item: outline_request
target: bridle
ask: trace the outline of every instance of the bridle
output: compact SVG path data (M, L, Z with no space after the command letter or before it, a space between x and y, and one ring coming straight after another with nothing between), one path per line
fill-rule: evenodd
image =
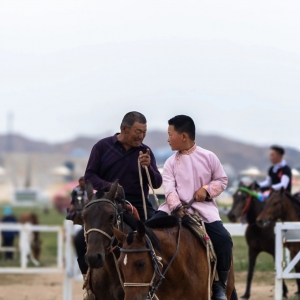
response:
M118 246L119 245L113 246L115 240L115 236L114 234L111 236L104 231L100 229L96 228L92 228L86 231L84 227L84 235L86 244L88 244L88 234L92 232L97 232L105 236L110 240L110 244L108 248L107 247L107 252L112 254L118 275L121 286L124 291L124 285L121 274L118 264L117 258L114 252L114 251ZM116 221L114 225L113 226L119 229L120 229L120 224L124 232L123 212L119 213L118 210L116 203L111 201L112 200L104 199L97 199L91 201L86 205L84 209L85 209L90 206L97 203L107 203L113 206L115 215L115 219ZM90 269L87 271L90 272Z
M121 217L121 214L118 213L118 209L116 204L110 200L106 199L95 199L97 200L93 200L86 204L85 209L90 206L97 203L107 203L113 206L115 215L115 219L116 221L114 225L113 226L119 229L120 228L120 224L124 222L123 221ZM84 227L84 234L86 245L88 242L88 234L92 232L97 232L105 236L110 240L110 244L107 250L109 251L112 247L115 240L115 236L114 234L111 236L104 231L100 229L96 228L92 228L86 231Z
M124 287L149 287L149 291L146 300L159 299L155 294L166 274L176 257L178 253L180 244L181 226L181 220L179 220L178 231L177 241L177 245L176 250L170 261L164 271L162 273L163 265L161 261L162 257L156 255L155 250L153 246L149 237L145 235L146 248L138 249L139 248L134 249L130 249L120 248L120 252L127 253L138 253L149 252L151 257L152 262L154 269L153 275L151 281L148 283L132 283L124 282ZM155 281L157 276L160 277Z

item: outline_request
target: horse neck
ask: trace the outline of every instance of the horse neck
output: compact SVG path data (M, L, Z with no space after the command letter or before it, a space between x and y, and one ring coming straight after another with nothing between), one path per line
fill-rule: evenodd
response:
M247 218L247 223L251 224L256 223L256 219L260 213L263 209L263 204L259 202L256 198L252 197L251 202L247 215L246 220Z
M300 221L300 216L296 210L293 204L291 199L289 199L285 194L284 205L284 211L285 217L283 221Z
M207 280L206 276L201 276L202 273L208 272L208 268L206 254L204 246L200 244L196 237L186 228L182 226L179 250L177 256L166 274L166 280L163 280L161 286L158 290L157 294L160 299L170 299L169 295L178 292L179 296L184 290L189 291L192 299L196 298L195 291L190 290L190 284L187 280L187 286L184 285L186 281L182 281L182 278L196 277L202 280L199 284L203 285L203 293L206 293ZM158 237L162 248L162 262L165 268L171 260L177 248L177 242L178 230L174 229L167 229L158 231L154 230L155 233Z

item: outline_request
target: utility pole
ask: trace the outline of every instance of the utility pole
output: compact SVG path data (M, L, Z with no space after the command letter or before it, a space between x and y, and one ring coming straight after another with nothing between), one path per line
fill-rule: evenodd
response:
M6 151L9 153L13 152L13 129L14 117L13 112L9 111L7 114L7 129L6 146Z

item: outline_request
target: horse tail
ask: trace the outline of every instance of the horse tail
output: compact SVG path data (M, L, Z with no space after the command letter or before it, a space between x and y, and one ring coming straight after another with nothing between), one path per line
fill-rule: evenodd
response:
M230 300L238 300L237 291L236 293L236 289L234 286L234 288L231 295Z

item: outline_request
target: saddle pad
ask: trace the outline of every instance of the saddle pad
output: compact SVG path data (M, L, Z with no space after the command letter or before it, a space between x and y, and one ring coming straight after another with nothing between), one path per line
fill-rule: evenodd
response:
M203 227L205 224L201 222L201 219L196 215L186 215L182 220L182 224L186 227L199 239L202 244L206 247L208 246L210 258L211 262L216 262L217 260L215 252L211 240Z

